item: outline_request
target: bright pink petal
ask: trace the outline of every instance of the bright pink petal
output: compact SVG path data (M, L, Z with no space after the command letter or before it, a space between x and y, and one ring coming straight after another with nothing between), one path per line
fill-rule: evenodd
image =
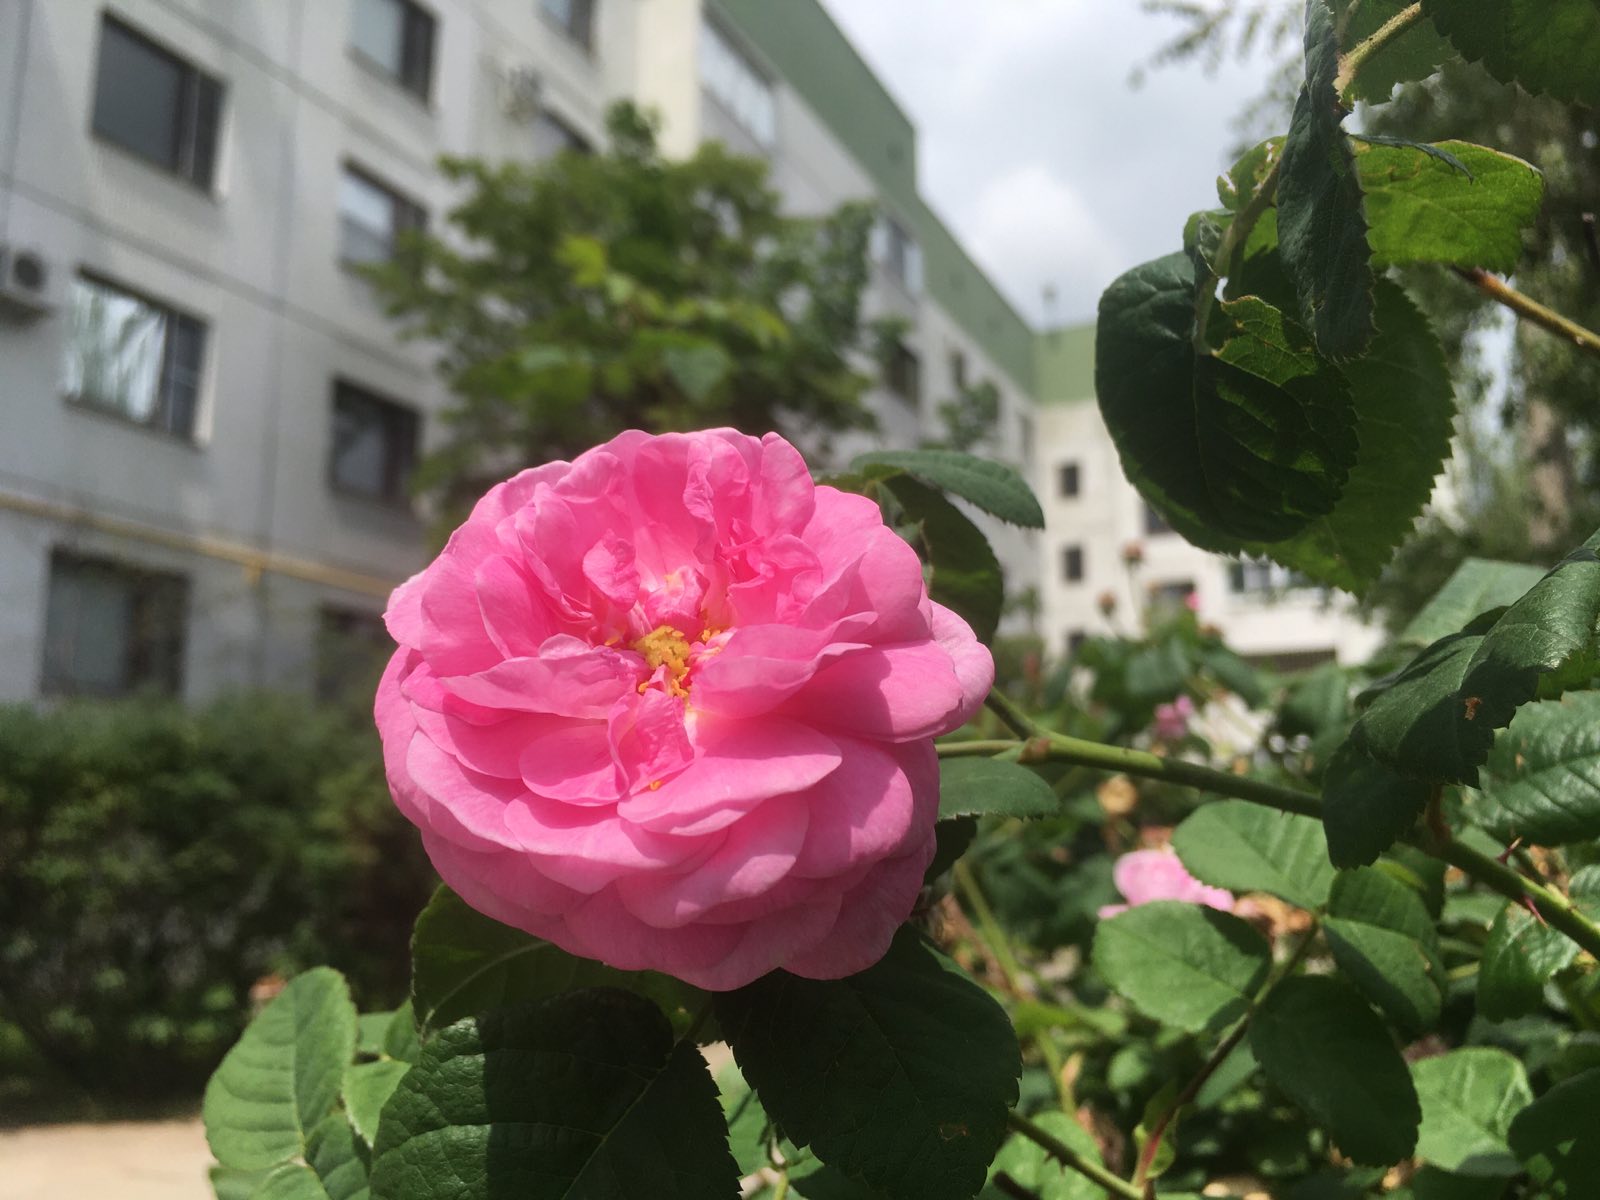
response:
M809 722L878 739L905 740L929 738L961 724L954 718L963 700L961 684L948 653L936 643L926 642L868 648L823 667L781 710L784 714Z
M995 673L993 659L988 649L977 640L970 627L960 616L942 605L934 603L932 607L932 632L935 639L950 657L962 689L962 699L946 732L952 731L969 721L983 705L985 699L994 682Z

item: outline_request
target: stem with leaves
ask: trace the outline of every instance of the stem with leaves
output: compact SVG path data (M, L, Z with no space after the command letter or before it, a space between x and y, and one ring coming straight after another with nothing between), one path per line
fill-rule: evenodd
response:
M1342 56L1334 85L1336 94L1342 97L1365 62L1374 54L1423 18L1422 3L1412 4L1397 13L1366 38Z
M1129 1200L1143 1200L1144 1193L1141 1189L1118 1176L1099 1163L1085 1157L1038 1125L1015 1111L1007 1114L1008 1125L1015 1132L1029 1139L1066 1167L1088 1178L1106 1190L1109 1194Z

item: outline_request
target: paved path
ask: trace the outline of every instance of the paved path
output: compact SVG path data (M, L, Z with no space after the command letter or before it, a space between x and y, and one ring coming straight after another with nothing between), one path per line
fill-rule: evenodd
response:
M211 1195L206 1173L211 1157L198 1118L171 1121L57 1125L0 1131L0 1200L208 1200Z

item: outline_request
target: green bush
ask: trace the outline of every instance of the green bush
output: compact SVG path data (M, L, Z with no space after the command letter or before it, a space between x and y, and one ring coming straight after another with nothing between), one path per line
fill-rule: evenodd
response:
M388 797L375 735L365 724L310 708L299 698L253 695L227 699L202 710L149 701L57 708L0 707L0 1020L21 1029L36 1056L96 1099L114 1103L194 1094L249 1017L251 987L256 981L325 961L340 965L372 1006L387 1005L405 996L409 923L434 881L417 839Z

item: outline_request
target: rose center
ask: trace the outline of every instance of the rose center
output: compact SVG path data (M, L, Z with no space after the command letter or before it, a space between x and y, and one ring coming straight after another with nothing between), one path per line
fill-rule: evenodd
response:
M689 670L691 645L689 639L673 626L663 624L632 643L632 649L643 657L653 672L664 666L668 670L667 689L674 695L687 698L688 692L685 680Z

